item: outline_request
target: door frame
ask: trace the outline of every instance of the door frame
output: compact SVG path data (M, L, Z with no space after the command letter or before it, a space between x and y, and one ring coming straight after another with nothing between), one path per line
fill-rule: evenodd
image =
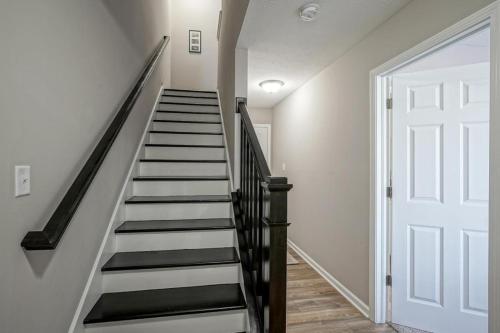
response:
M272 124L268 123L255 123L257 124L253 124L254 128L259 127L268 129L268 152L269 160L267 161L269 166L269 169L272 169L272 154L271 156L272 150Z
M388 133L386 103L386 81L390 73L449 44L487 26L491 27L490 88L490 188L489 223L489 313L500 313L500 223L492 223L500 220L500 20L500 1L496 1L491 4L376 68L370 72L370 192L369 297L370 319L377 323L385 323L387 319L387 289L385 283L385 278L387 270L388 236L389 201L386 196L386 192L388 168ZM500 333L500 319L489 315L489 332Z

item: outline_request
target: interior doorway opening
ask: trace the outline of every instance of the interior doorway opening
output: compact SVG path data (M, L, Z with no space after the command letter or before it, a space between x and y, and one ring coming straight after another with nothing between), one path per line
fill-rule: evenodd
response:
M488 289L488 271L495 272L495 263L487 256L494 243L494 234L487 234L494 226L495 210L488 211L489 195L488 187L495 190L496 178L490 179L490 151L499 145L494 131L489 133L489 118L496 124L497 101L495 97L498 84L495 69L498 62L495 37L499 34L496 28L490 29L491 22L496 22L497 6L493 4L371 71L372 103L372 159L370 253L370 318L378 323L391 321L430 332L488 332L488 300L490 308L493 290Z

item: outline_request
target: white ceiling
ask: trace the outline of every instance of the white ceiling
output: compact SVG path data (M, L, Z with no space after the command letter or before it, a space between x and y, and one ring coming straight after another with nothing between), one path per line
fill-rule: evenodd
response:
M490 61L490 28L486 28L442 48L433 53L415 61L396 71L394 74L406 73L410 73L441 68L451 67L488 62Z
M313 1L321 5L320 14L315 22L302 22L298 15L298 9L310 0L251 0L239 38L237 48L248 48L248 106L268 108L272 107L328 65L338 58L370 32L407 4L411 0L321 0ZM257 84L268 79L279 79L286 83L280 92L273 94L265 93Z

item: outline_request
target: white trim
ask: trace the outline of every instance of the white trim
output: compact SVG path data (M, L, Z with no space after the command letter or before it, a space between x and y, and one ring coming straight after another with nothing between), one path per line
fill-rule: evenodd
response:
M353 305L357 309L366 317L370 316L369 315L369 307L351 291L336 279L320 265L305 252L289 239L288 238L287 242L290 247L307 263L319 274L333 287Z
M227 164L227 167L230 180L231 187L231 191L235 191L235 185L233 181L232 167L230 157L228 150L227 137L224 124L224 119L222 109L222 105L220 99L219 89L217 89L217 95L219 107L219 111L221 118L222 127L224 142L225 148L225 152Z
M162 94L163 90L163 85L161 85L156 100L152 109L140 140L129 169L112 214L95 260L88 278L83 292L77 307L70 326L68 330L70 333L74 332L78 324L82 324L83 315L82 312L93 283L96 276L100 271L100 263L110 235L118 215L125 196L127 192L128 185L136 166L136 162L138 159L140 154L150 126Z
M500 333L500 305L500 202L500 111L500 42L500 4L497 0L495 11L491 16L491 34L492 38L495 42L491 43L491 87L490 87L492 95L490 109L490 175L489 236L489 314L489 333Z
M257 124L253 124L254 128L259 127L267 128L268 130L268 161L269 169L272 169L271 165L272 157L272 124L268 123L259 123Z
M377 323L382 323L386 321L386 293L385 282L387 244L386 239L387 202L384 189L386 185L386 153L385 102L383 85L387 74L405 65L471 33L481 27L491 24L491 37L492 43L491 52L491 90L493 95L500 90L500 59L497 50L500 32L497 26L500 8L498 0L491 4L405 52L374 69L370 73L370 211L370 252L369 256L370 264L369 290L370 294L370 319ZM498 204L495 195L500 189L500 175L493 174L500 163L500 156L496 162L494 155L500 145L500 134L494 131L500 126L499 111L500 102L498 92L491 100L491 144L490 211L490 254L493 251L493 241L499 242L497 235L491 231L495 230L493 222L500 219L500 210L495 208ZM500 311L498 302L500 290L492 285L500 273L499 263L495 262L494 256L490 255L490 313L496 313ZM500 318L496 316L490 316L490 332L500 333Z

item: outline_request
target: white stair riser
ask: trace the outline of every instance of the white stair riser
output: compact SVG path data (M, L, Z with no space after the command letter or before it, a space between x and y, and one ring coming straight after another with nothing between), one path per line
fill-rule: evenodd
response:
M188 144L197 145L223 145L223 136L221 135L185 134L173 134L151 133L149 142L157 144L181 144L190 145Z
M219 107L217 106L202 106L190 105L168 104L159 104L158 109L158 110L173 111L184 111L205 112L219 112Z
M182 103L204 104L217 105L218 105L218 101L217 99L205 98L196 98L182 97L162 96L161 98L161 102Z
M143 176L226 176L227 172L226 163L197 163L183 162L179 163L161 162L142 162L140 165L140 175Z
M235 247L235 236L234 229L223 229L221 230L195 231L165 232L151 233L128 233L116 235L117 247L117 251L123 252L136 251L148 251L171 250L207 248Z
M204 314L184 316L166 317L125 321L88 325L85 329L85 333L140 333L144 332L151 333L192 333L196 332L211 333L232 333L246 331L246 310L215 312Z
M221 124L199 123L183 123L157 122L153 122L153 129L157 131L167 131L190 132L213 133L221 133Z
M193 147L146 147L145 152L146 158L151 159L170 159L193 160L224 160L224 148Z
M159 112L157 113L156 114L156 119L159 120L169 120L192 121L204 121L219 122L222 120L221 119L220 115L214 114L201 114L179 113L167 113Z
M217 94L214 92L209 92L183 91L164 91L163 95L167 95L184 96L188 96L207 97L217 97Z
M160 196L183 195L229 195L229 182L224 180L222 181L135 181L133 184L133 195L138 196Z
M230 203L224 202L218 203L174 203L136 204L127 204L125 208L126 212L126 218L129 220L165 220L176 219L229 218L230 216Z
M103 272L103 286L104 292L117 292L138 290L185 287L218 284L235 283L239 283L239 264L230 264L228 265L214 265L191 267L134 270L115 272Z

